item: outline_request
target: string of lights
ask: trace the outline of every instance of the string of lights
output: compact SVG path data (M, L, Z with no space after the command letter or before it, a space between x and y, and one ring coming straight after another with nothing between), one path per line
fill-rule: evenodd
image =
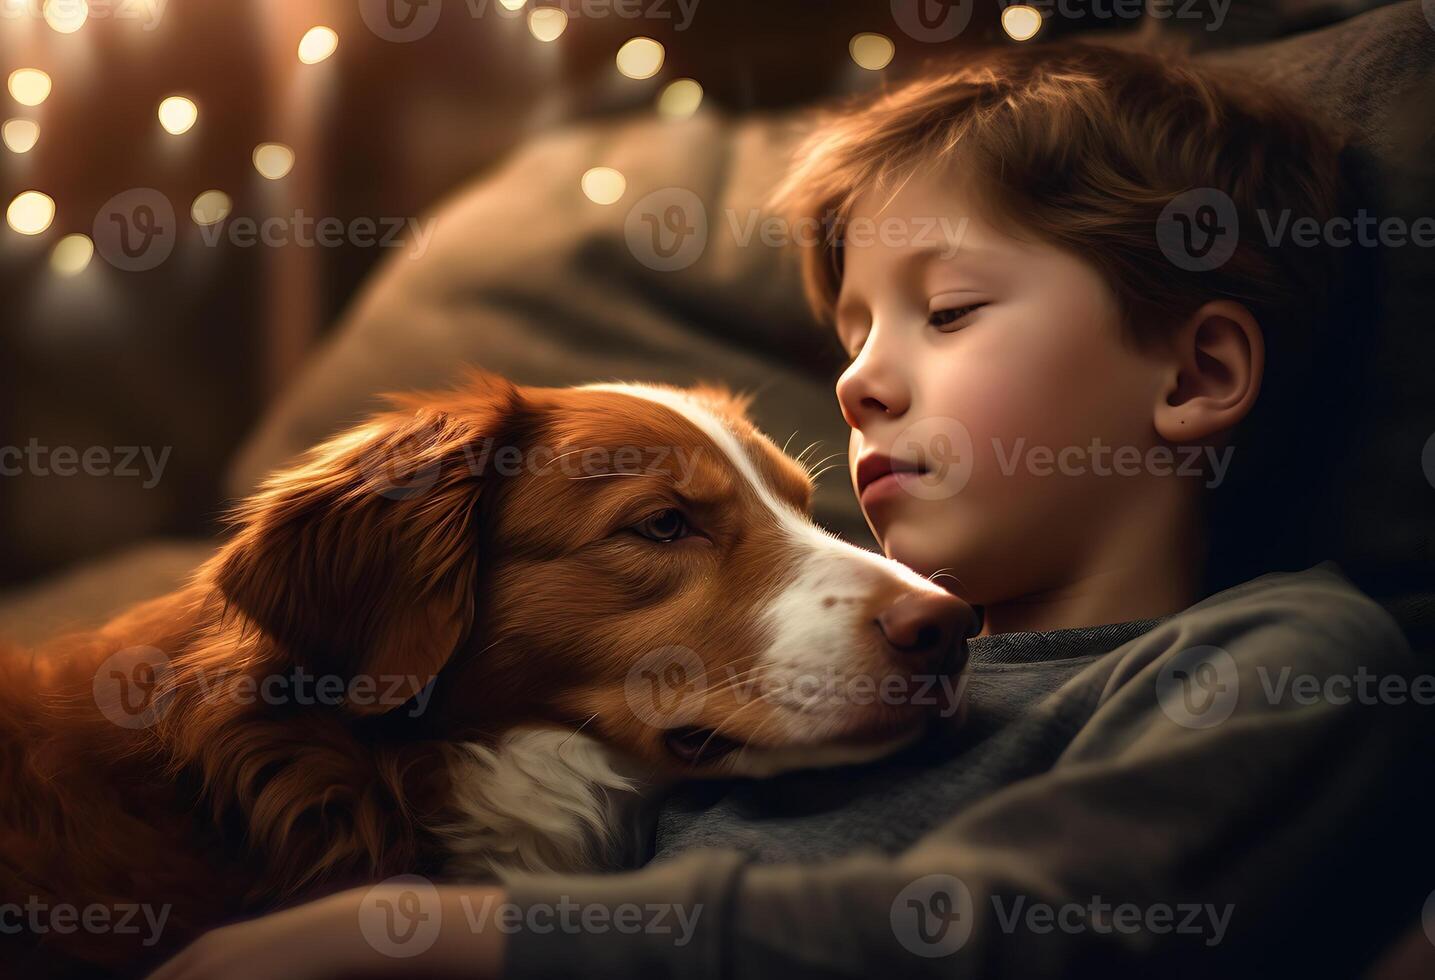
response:
M40 236L49 230L57 213L56 200L39 189L21 191L8 205L6 219L10 230L25 236ZM659 74L667 56L662 42L642 36L629 39L619 47L615 59L618 72L629 79L646 80ZM705 93L699 80L681 77L663 86L654 107L662 117L679 121L697 113ZM48 73L32 66L14 69L8 76L8 95L19 107L34 109L50 98L54 82ZM50 267L57 276L75 276L85 271L96 251L91 238L76 232L62 237L52 249ZM868 71L881 71L890 65L897 50L890 36L864 31L851 37L847 50L853 63ZM600 205L616 204L626 192L626 177L616 169L597 165L581 175L581 189L588 200ZM165 97L157 106L157 120L165 132L175 137L186 134L199 122L200 108L190 96L177 94ZM267 180L280 181L289 175L297 164L295 149L281 142L264 142L254 148L251 160L256 171ZM45 0L42 11L46 25L59 34L71 34L83 29L89 18L88 0ZM296 55L303 65L319 65L334 56L341 45L337 31L327 25L311 26L298 41ZM568 28L569 16L561 6L536 6L527 13L526 23L532 39L545 44L557 42ZM6 120L0 130L5 148L16 155L31 152L42 138L40 122L22 114ZM1042 15L1035 7L1015 3L1003 9L1000 24L1013 41L1033 39L1042 27ZM221 189L200 192L191 205L191 219L200 226L212 226L225 220L233 210L233 199ZM508 11L520 11L529 0L498 0Z

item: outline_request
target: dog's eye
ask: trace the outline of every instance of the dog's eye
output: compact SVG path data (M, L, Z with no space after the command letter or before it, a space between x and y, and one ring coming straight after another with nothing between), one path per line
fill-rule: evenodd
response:
M687 536L691 531L684 515L676 509L666 509L651 515L632 528L638 534L650 540L662 543L668 543Z

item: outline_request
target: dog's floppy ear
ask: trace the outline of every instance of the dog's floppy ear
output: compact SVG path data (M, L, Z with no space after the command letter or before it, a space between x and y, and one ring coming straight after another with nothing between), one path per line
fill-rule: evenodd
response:
M207 569L228 603L258 625L278 644L287 663L346 681L346 705L361 714L388 711L420 691L437 673L472 627L477 562L474 517L486 480L475 461L481 440L501 440L518 410L518 390L502 379L484 378L480 384L440 399L419 397L399 400L400 406L315 448L294 467L276 473L235 512L238 532Z

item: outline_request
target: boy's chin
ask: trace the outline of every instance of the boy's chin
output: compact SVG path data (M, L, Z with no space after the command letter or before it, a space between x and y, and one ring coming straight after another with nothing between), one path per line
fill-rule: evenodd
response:
M883 551L887 557L905 564L919 574L929 577L941 571L951 573L956 562L949 549L941 548L943 542L929 531L924 534L921 528L909 526L899 521L884 529L879 538ZM950 589L956 584L950 579L944 578L937 583Z
M893 522L879 530L878 539L886 556L903 564L950 592L975 605L987 603L994 590L1000 590L1000 580L992 577L992 572L1000 572L1011 551L996 535L979 533L958 523L914 520Z

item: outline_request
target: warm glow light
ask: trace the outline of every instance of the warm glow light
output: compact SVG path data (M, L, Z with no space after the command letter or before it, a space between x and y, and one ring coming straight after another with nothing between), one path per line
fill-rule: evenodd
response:
M540 7L529 11L528 24L531 33L538 41L549 42L553 41L563 34L568 22L568 15L563 9L554 7Z
M636 37L628 41L619 49L616 60L619 71L625 76L635 79L646 79L656 75L663 65L665 52L662 44L655 40L645 37Z
M55 202L49 196L37 191L26 191L17 196L11 203L7 211L7 221L10 227L20 234L34 236L42 233L50 227L55 215Z
M701 105L704 93L701 85L693 79L685 78L676 80L665 87L658 100L657 109L660 115L666 118L678 120L691 117Z
M11 95L19 103L26 106L37 106L43 103L51 93L52 84L49 75L39 69L17 69L10 74L8 84Z
M626 189L626 180L623 174L614 169L606 167L595 167L585 172L580 180L584 195L595 203L605 205L616 203L623 195Z
M181 96L171 96L161 101L158 111L158 118L163 128L172 135L181 135L187 132L196 124L198 117L198 108L191 99Z
M52 250L50 264L52 271L63 277L71 277L81 274L90 265L95 251L93 241L85 234L70 234L61 239Z
M88 18L89 10L87 0L46 0L43 9L44 19L53 30L65 34L73 33L83 27Z
M253 156L253 160L256 170L267 179L278 180L288 175L295 164L295 155L293 150L284 144L274 143L264 143L256 147Z
M333 55L338 45L338 35L331 27L317 26L310 29L301 39L298 50L298 58L305 64L318 64Z
M194 200L191 210L191 216L196 223L202 226L208 226L216 224L223 220L232 212L232 200L225 192L217 190L210 190L202 193Z
M39 124L32 120L15 118L5 122L2 131L4 144L8 149L17 154L23 154L29 152L37 143L40 132Z
M1004 9L1001 16L1002 29L1014 40L1021 41L1029 40L1038 33L1042 25L1042 14L1035 8L1025 4L1015 4Z
M861 33L854 36L849 43L849 51L853 61L862 68L875 71L883 69L892 61L895 51L894 43L885 35L874 33Z
M512 11L516 11L522 8L527 0L500 0L500 4L506 9Z

